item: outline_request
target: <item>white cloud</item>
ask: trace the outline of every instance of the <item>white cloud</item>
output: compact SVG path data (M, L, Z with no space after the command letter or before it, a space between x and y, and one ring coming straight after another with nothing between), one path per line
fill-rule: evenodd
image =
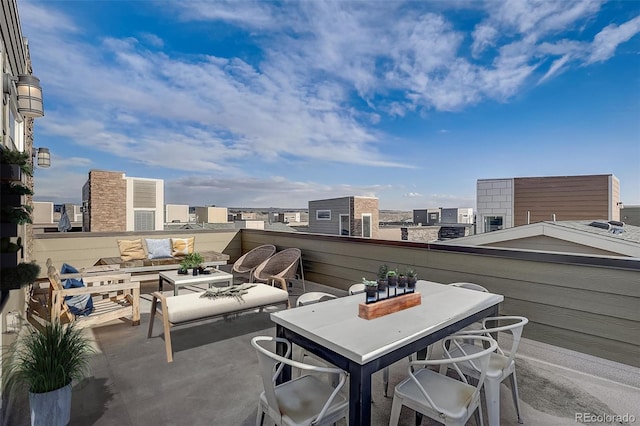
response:
M477 24L472 34L473 40L472 49L472 53L474 57L478 57L486 48L495 45L495 41L499 34L497 30L491 25L485 23Z
M592 51L586 63L602 62L607 60L613 56L617 47L622 43L627 41L640 32L640 16L628 21L621 25L610 24L595 36L592 47Z
M530 84L546 82L574 66L609 60L618 46L640 32L640 17L619 25L613 23L597 34L592 43L575 39L581 25L598 15L600 0L532 1L508 0L444 5L440 3L362 2L301 2L285 3L235 1L167 3L162 12L176 17L176 25L210 21L231 26L255 46L256 55L216 56L207 51L198 54L169 51L161 37L143 31L119 38L103 33L97 41L86 35L85 22L73 20L55 9L56 3L20 2L23 31L31 40L35 74L41 78L45 92L46 116L36 123L46 136L60 137L80 146L105 152L139 164L214 176L233 176L234 180L270 168L284 168L294 163L351 164L375 167L407 167L396 154L382 155L381 150L390 138L376 127L416 112L426 118L431 110L456 111L489 100L507 102ZM465 34L446 12L448 8L469 9L479 17L472 34ZM309 199L333 196L316 184L284 183L292 191L299 189ZM215 180L235 188L232 180ZM348 187L344 190L368 191L360 187ZM261 199L262 193L254 192L253 199Z
M363 186L359 185L328 185L312 182L293 181L280 176L275 176L265 179L249 177L230 178L220 178L197 176L190 176L165 182L166 203L191 204L202 203L202 200L209 200L210 204L230 206L277 206L301 208L307 207L307 201L312 200L356 195L363 196L375 196L381 191L388 190L390 186L378 185Z
M415 192L408 192L410 193L405 193L404 192L403 197L414 198L418 197L422 197L423 196L419 193Z

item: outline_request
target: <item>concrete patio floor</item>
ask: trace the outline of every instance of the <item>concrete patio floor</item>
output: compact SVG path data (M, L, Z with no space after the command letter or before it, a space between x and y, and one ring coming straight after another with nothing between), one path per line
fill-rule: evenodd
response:
M242 314L232 321L216 320L175 328L172 332L174 363L166 362L161 322L156 319L153 338L147 338L150 303L149 292L155 290L152 283L143 287L142 321L140 326L134 327L118 322L90 330L98 351L92 359L92 374L81 382L74 385L71 425L137 426L142 425L255 425L258 396L262 389L255 353L250 344L250 338L259 335L274 335L276 329L270 321L268 312ZM527 425L622 424L640 422L640 369L529 340L523 339L517 358L517 370L523 421ZM383 396L381 371L373 376L372 425L388 425L394 386L406 376L407 360L392 365L390 372L389 399ZM28 403L26 397L17 399L3 420L3 425L29 425ZM503 385L501 395L501 425L517 425L516 416L509 389ZM402 409L400 425L413 425L415 417L412 410ZM307 291L326 291L342 296L344 292L307 282ZM576 416L598 416L600 421L576 421ZM422 425L434 425L439 423L425 418ZM292 307L296 299L292 296Z

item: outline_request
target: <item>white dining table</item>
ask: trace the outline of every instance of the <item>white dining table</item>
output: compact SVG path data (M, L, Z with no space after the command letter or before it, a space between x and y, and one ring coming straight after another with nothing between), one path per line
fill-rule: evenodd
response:
M418 280L415 290L421 294L421 305L370 320L358 317L358 305L365 302L365 294L358 294L277 312L270 314L271 319L276 325L276 334L313 353L349 373L349 398L350 404L349 425L371 425L371 375L409 355L424 349L429 345L485 317L498 315L499 304L504 300L502 295L476 291L423 280ZM291 380L290 369L284 369L278 382Z

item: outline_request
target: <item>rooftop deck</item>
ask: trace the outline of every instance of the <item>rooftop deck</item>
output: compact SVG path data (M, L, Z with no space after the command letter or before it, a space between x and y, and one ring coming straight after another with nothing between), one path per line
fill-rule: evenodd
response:
M92 358L92 375L74 386L71 425L255 425L258 397L262 387L258 372L257 359L249 341L255 335L274 335L275 329L267 313L246 313L231 321L220 320L180 327L171 332L175 354L173 363L166 362L162 332L158 323L152 338L147 338L150 303L149 292L154 291L156 284L152 282L143 285L142 324L135 328L119 322L90 330L99 352ZM625 424L625 419L640 421L640 369L531 340L524 339L517 357L517 371L524 423L530 425L574 425L577 413L588 413L598 416L626 416L596 424ZM383 398L381 372L373 376L373 425L388 424L392 398ZM28 401L20 397L5 415L3 425L29 425ZM501 407L502 425L517 424L510 392L503 388ZM392 366L390 372L390 391L406 374L406 360ZM307 291L327 291L342 297L345 291L307 281ZM414 425L413 412L403 408L400 425ZM425 418L423 425L438 424ZM291 296L292 307L296 298Z

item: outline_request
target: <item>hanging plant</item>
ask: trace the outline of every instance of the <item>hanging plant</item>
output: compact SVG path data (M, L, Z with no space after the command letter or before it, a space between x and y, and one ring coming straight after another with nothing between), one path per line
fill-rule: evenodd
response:
M40 268L34 261L29 263L20 263L14 267L8 268L2 268L2 273L0 277L0 287L2 291L18 289L27 284L33 283L37 278L40 272Z
M27 205L17 206L19 207L5 206L3 205L0 211L0 222L5 223L23 224L28 223L32 223L31 215L32 207Z
M28 176L32 176L33 172L33 168L31 162L30 154L27 152L22 152L5 148L1 148L0 151L0 163L5 164L13 164L19 166L20 170Z

